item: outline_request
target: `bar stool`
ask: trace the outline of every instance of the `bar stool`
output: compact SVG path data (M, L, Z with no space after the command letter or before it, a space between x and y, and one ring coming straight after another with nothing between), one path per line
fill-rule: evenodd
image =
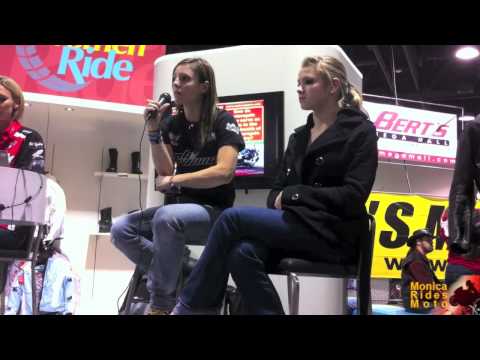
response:
M375 231L375 219L372 215L368 214L368 233L360 234L359 238L360 244L358 254L358 261L354 264L334 264L323 262L315 262L297 258L284 258L279 263L270 273L273 274L286 275L287 277L289 311L290 315L298 315L299 309L300 283L298 277L299 275L316 277L340 279L342 282L343 292L341 296L345 314L347 306L347 279L352 278L357 278L357 303L360 315L364 315L371 314L371 296L370 281Z

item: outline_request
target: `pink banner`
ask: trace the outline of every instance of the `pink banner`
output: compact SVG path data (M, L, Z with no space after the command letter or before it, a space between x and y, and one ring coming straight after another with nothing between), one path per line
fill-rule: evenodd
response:
M144 106L146 98L151 98L153 91L153 79L154 61L165 54L166 45L0 45L1 60L0 65L0 74L11 77L17 81L24 91L45 94Z

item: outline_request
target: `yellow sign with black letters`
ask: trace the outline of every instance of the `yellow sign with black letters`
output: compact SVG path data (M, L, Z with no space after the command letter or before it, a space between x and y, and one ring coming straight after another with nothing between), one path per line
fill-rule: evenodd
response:
M425 228L430 230L434 235L438 235L440 230L440 220L442 212L448 205L448 199L431 198L415 195L402 195L379 193L371 193L366 205L367 209L376 219L376 229L372 269L372 278L388 278L392 279L401 277L401 263L410 248L406 244L408 238L415 230ZM433 251L427 255L432 268L439 279L444 279L448 254L446 242L441 239L434 239L433 244Z

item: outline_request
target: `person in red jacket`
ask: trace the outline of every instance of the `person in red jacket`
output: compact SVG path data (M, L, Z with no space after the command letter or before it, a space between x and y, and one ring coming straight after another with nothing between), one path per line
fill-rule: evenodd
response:
M33 129L23 126L20 120L24 112L25 104L22 90L18 84L12 79L8 77L0 75L0 151L6 152L10 167L19 168L44 174L44 144L41 135ZM31 226L18 226L14 228L10 228L4 224L0 224L0 249L9 250L23 249L33 229ZM6 279L6 271L8 263L0 261L0 294L3 291Z

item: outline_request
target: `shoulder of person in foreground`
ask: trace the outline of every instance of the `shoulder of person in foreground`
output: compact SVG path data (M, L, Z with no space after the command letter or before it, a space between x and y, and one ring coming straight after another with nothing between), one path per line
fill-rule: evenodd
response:
M25 137L25 141L20 152L16 165L16 167L25 169L41 173L45 173L44 164L45 166L45 147L43 139L39 132L33 129L27 127L23 127L20 131Z

